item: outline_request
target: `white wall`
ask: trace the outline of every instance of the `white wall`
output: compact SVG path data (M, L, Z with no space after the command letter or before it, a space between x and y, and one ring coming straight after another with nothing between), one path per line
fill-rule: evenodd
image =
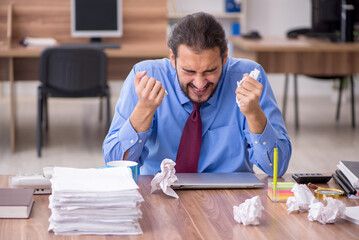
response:
M264 36L285 36L287 31L294 28L301 27L311 27L311 0L247 0L247 28L250 30L257 30Z
M311 0L246 0L247 6L247 10L246 14L247 18L247 29L257 30L262 34L266 36L284 36L286 31L291 28L300 27L309 27L311 23L310 18L310 14ZM213 13L224 12L225 10L225 0L168 0L168 10L173 13L172 3L174 3L176 12L190 13L201 11Z
M177 12L190 13L201 11L206 12L223 12L225 8L225 0L168 0L168 9L171 13L173 9L172 6L172 2L175 6L175 9Z

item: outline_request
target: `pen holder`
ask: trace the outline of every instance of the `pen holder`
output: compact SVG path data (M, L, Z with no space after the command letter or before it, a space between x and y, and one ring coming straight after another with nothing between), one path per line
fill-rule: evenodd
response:
M294 194L291 190L295 182L277 182L276 187L276 189L272 179L269 179L268 182L268 189L267 194L270 199L274 202L286 202L289 197L294 196Z

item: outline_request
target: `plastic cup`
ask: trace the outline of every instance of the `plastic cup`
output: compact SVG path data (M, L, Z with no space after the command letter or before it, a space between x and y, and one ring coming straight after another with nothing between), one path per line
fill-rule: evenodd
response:
M127 167L131 169L133 179L137 184L138 174L138 163L133 161L125 160L115 160L117 161L113 161L107 162L107 167Z

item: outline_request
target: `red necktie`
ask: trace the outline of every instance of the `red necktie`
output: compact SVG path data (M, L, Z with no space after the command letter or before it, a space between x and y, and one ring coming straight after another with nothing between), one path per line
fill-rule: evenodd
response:
M176 167L175 165L176 172L183 173L193 173L197 172L198 162L200 153L202 136L202 123L199 110L201 105L193 103L193 110L186 122L181 138L178 150L176 161Z

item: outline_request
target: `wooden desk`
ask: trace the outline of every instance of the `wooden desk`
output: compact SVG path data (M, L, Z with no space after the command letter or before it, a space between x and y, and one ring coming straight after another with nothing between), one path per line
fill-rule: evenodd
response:
M241 37L231 37L230 39L234 45L235 56L251 59L261 64L267 73L285 73L329 76L338 75L350 75L359 73L359 43L334 43L316 39L303 38L295 39L290 39L282 37L266 37L256 40L245 39Z
M48 239L155 239L283 239L358 239L359 226L344 220L340 220L334 224L323 225L318 222L310 222L307 218L308 213L293 213L288 216L286 203L274 203L267 197L265 189L211 190L187 190L177 191L179 199L170 198L160 192L150 195L150 182L153 176L139 176L140 191L145 200L142 204L143 218L139 221L144 234L135 236L56 236L52 233L47 232L49 224L48 219L51 213L48 207L48 195L34 195L35 203L29 219L0 219L0 239L12 240L33 239L39 240ZM238 205L250 198L259 195L264 208L259 226L244 226L235 222L233 215L233 206ZM354 200L343 197L342 201L348 206L359 206L359 200ZM7 176L0 176L0 187L7 187ZM267 182L267 177L263 175L257 175L262 181ZM331 179L330 186L336 186ZM291 176L286 176L289 181Z

